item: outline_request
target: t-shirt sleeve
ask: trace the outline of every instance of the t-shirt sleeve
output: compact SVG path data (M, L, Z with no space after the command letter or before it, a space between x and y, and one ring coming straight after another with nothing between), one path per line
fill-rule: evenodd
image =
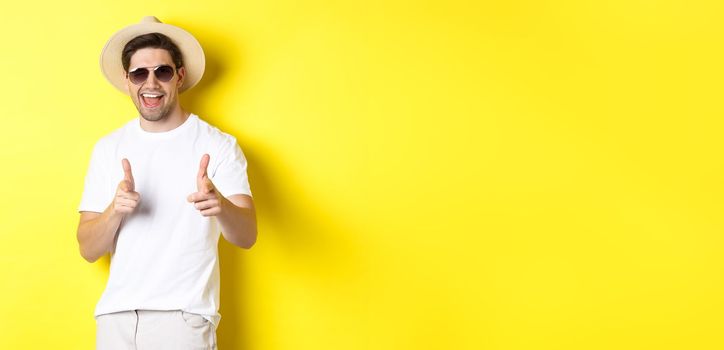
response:
M85 177L84 188L80 203L78 207L79 212L85 211L102 213L110 203L115 189L112 185L104 166L106 160L101 141L99 141L94 147L92 152L89 166Z
M251 192L247 174L247 161L243 152L237 142L235 138L231 137L225 141L219 154L219 161L215 170L212 174L211 179L214 185L225 198L236 194L245 194L251 196Z

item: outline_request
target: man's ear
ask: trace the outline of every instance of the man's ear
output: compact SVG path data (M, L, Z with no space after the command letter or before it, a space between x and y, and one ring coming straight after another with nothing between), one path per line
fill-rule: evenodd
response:
M123 74L123 77L126 83L126 92L129 94L127 95L131 95L131 83L128 76L128 73L124 71L122 74Z
M177 73L179 77L179 79L177 83L177 87L180 89L183 84L185 80L185 67L180 67L182 68L179 68Z

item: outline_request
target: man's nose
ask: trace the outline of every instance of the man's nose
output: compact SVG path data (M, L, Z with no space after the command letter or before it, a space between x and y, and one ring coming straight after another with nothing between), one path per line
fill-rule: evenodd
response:
M146 80L145 85L149 87L158 87L160 86L160 82L153 71L150 71Z

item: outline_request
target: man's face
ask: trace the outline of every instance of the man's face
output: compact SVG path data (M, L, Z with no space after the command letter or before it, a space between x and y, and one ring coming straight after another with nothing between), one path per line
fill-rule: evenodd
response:
M170 55L167 50L154 48L145 48L137 51L131 56L129 67L129 73L140 67L149 68L151 71L145 81L135 84L129 80L127 75L126 80L129 93L137 109L143 118L149 121L158 121L165 118L178 107L178 89L182 86L185 73L183 66L176 72L171 80L164 82L158 80L153 68L163 65L167 65L176 68Z

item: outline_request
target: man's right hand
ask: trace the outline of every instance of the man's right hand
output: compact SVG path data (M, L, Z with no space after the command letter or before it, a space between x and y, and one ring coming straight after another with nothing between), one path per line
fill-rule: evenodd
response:
M122 165L124 172L124 179L119 184L114 199L112 209L112 213L124 216L133 212L138 205L140 198L140 194L135 191L135 185L131 170L130 162L125 157L122 161Z

